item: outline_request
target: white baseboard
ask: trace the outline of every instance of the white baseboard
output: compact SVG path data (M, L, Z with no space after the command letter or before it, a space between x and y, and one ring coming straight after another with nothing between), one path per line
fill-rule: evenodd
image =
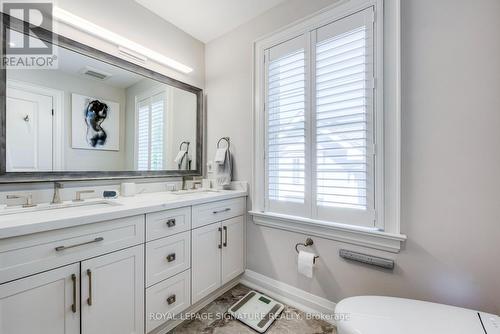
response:
M335 325L334 317L335 303L324 298L315 295L282 282L273 279L253 271L247 269L240 279L240 283L254 289L258 290L283 303L296 308L302 311L320 316L324 320Z
M196 313L224 293L240 283L248 287L259 291L289 306L291 306L307 313L313 314L334 325L335 325L334 317L335 303L328 300L292 286L247 269L242 276L233 280L182 312L183 313ZM183 322L182 320L171 320L153 330L148 334L165 334Z

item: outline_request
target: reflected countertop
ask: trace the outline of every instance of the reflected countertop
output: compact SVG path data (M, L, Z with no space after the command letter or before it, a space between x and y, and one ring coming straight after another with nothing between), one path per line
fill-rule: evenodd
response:
M140 194L132 197L119 197L115 199L109 200L110 205L91 205L94 201L102 204L103 199L87 199L84 204L79 206L71 206L69 202L65 202L70 206L56 209L43 209L0 215L0 239L24 235L87 224L154 212L233 198L247 196L247 190L221 190L206 192L198 192L183 194L176 194L169 192L160 192Z

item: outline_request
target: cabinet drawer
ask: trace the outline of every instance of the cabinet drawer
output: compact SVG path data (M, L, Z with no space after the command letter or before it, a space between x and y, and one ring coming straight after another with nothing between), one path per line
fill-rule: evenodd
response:
M0 240L0 283L8 281L39 272L79 261L106 253L136 245L144 242L144 215L139 215L125 218L90 224L22 236Z
M181 208L146 214L146 235L147 241L154 240L189 230L191 227L191 211L190 207Z
M192 224L194 228L210 224L211 223L223 220L237 216L244 215L246 206L246 199L247 198L243 197L238 198L214 202L198 205L192 207Z
M152 330L186 309L191 305L190 300L190 270L187 270L179 274L146 289L146 332L150 332Z
M190 268L191 232L187 231L182 233L150 242L146 244L146 286L149 286L161 281Z

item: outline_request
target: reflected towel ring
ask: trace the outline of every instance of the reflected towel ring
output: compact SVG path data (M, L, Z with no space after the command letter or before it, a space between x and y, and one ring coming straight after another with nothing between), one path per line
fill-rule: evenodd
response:
M182 150L182 147L185 143L186 147L186 151L190 150L189 149L190 142L188 141L184 141L180 143L179 150Z
M302 246L307 247L313 245L313 240L311 238L307 238L305 242L306 243L298 243L295 245L295 249L297 253L299 253L298 246ZM320 257L318 256L314 256L313 263L315 263L316 259Z
M222 137L218 140L217 144L217 148L220 148L220 144L222 140L226 141L228 150L230 146L230 137Z

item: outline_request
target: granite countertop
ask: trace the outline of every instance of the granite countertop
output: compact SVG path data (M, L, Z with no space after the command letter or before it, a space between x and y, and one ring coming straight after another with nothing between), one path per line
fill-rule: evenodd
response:
M104 199L96 199L86 200L85 203L97 205L85 205L58 209L31 211L0 215L0 239L2 239L63 228L70 227L148 213L228 199L246 196L248 191L244 190L223 190L207 192L202 192L178 195L170 192L161 192L140 194L133 197L121 197L109 200L109 205L103 204Z

